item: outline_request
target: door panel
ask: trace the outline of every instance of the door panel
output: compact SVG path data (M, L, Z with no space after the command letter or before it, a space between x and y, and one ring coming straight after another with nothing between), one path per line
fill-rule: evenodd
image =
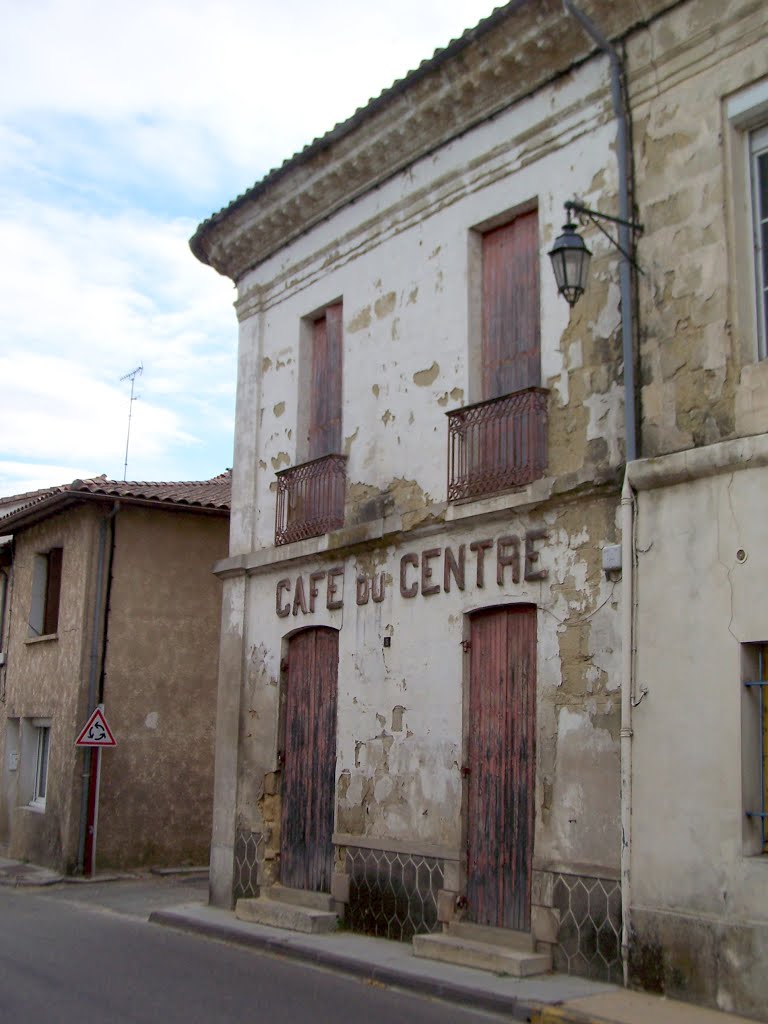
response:
M333 848L332 839L334 815L338 649L338 632L327 628L316 628L297 633L289 642L286 704L281 826L280 878L284 885L315 891L329 892L333 867Z
M529 606L514 606L475 614L471 620L469 766L467 842L468 854L468 909L471 920L479 924L526 930L530 930L530 898L534 824L536 644L536 609Z

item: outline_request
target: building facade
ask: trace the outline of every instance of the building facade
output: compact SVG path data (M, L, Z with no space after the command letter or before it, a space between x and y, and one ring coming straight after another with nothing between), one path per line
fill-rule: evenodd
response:
M562 4L510 3L200 226L192 241L194 254L237 283L240 344L230 555L217 569L224 582L211 895L222 906L271 882L333 894L352 928L403 939L463 920L530 933L560 969L634 983L759 1016L766 1002L764 973L768 910L763 839L765 688L765 639L758 592L764 573L760 507L768 425L765 326L753 229L765 217L766 13L748 0L721 8L702 1ZM641 222L632 318L638 387L625 398L617 247L589 223L583 229L593 254L590 285L572 312L558 296L546 255L560 231L567 199L615 216L619 187L612 62L578 22L580 11L614 44L631 132L627 156L634 218ZM625 402L636 408L639 458L626 466Z
M35 492L0 519L0 533L12 534L12 556L2 570L8 583L0 699L3 752L0 798L0 842L6 855L70 872L110 868L207 863L212 804L214 720L221 584L211 575L212 564L226 552L230 485L228 473L211 481L177 484L133 484L97 478ZM76 748L75 741L96 705L101 705L118 745L100 751L101 769L97 793L95 752Z

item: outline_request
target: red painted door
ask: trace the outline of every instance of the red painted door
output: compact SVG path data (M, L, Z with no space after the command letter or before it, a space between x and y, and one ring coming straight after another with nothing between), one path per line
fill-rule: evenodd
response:
M284 885L314 891L330 892L334 853L332 841L334 814L338 648L338 632L327 628L304 630L291 638L289 646L286 698L280 858L280 878Z
M536 608L529 606L512 606L478 613L471 618L469 728L468 826L467 831L468 876L467 895L469 916L475 923L527 931L530 927L531 879L534 824L536 643Z

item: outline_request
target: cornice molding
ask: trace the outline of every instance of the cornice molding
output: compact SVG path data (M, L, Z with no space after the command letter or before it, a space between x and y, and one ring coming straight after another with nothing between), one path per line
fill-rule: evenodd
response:
M238 283L248 272L321 221L422 158L568 72L592 54L593 45L570 16L565 13L560 0L513 0L383 93L349 119L299 153L199 227L189 243L196 257ZM611 40L619 38L676 4L666 0L647 0L642 6L606 0L583 0L581 6Z

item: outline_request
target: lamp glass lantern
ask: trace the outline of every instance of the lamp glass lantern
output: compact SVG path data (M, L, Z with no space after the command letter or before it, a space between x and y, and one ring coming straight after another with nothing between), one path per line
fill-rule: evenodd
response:
M591 253L583 239L576 230L575 224L570 221L563 226L563 233L557 238L549 255L551 260L559 294L573 307L583 293L587 282Z

